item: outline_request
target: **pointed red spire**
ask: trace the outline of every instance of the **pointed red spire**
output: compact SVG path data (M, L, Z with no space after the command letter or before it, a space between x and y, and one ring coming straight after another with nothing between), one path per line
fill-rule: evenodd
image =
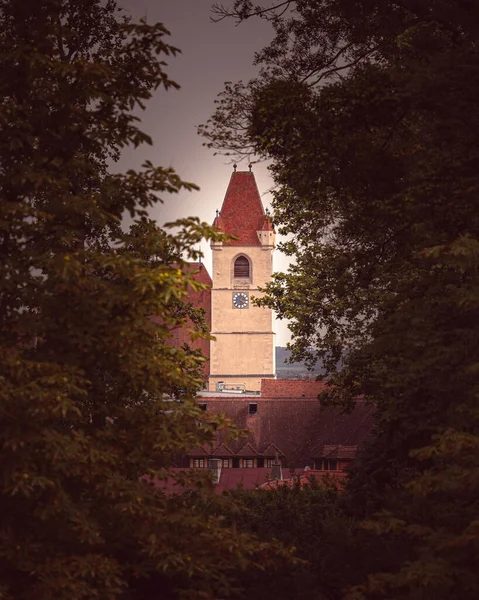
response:
M263 218L263 223L260 229L262 231L274 231L274 229L271 218L269 215L265 215L264 220Z
M262 231L266 217L254 176L251 171L233 171L225 196L220 214L214 221L214 226L222 232L236 236L239 239L230 241L224 245L255 246L261 246L257 231ZM271 222L267 228L272 228Z
M218 210L217 209L217 214L213 222L213 226L216 230L220 232L224 232L224 224L222 219L220 215Z

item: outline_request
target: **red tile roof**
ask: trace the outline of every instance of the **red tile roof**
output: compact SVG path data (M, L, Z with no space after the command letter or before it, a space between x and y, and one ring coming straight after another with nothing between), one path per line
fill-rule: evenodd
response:
M232 490L240 486L248 490L256 489L267 481L272 477L270 468L222 468L219 482L215 487L215 491L220 493L226 490ZM168 494L182 494L187 490L196 488L193 482L183 487L175 478L170 478L162 480L145 476L141 478L144 481L155 488L163 490ZM191 470L187 468L173 468L172 471L178 474L184 473L185 475ZM201 469L198 471L206 473L207 469Z
M233 469L229 468L224 468L221 471L220 481L216 487L217 492L234 489L240 486L248 490L255 489L271 478L271 468L237 468Z
M320 483L343 483L348 476L346 472L338 471L310 470L307 471L288 479L267 481L267 482L260 486L260 489L270 489L282 486L292 486L299 482L301 487L308 484L312 483L312 480L316 480Z
M199 262L191 262L185 264L185 270L190 273L193 273L196 280L207 285L212 286L212 280L208 272L203 263Z
M262 396L270 398L317 398L319 393L327 389L327 383L323 381L307 380L292 380L270 379L261 379L261 390Z
M359 400L350 415L333 408L322 408L320 401L314 398L257 398L257 413L251 416L248 411L249 398L227 397L202 397L197 400L206 404L208 412L225 414L238 428L245 430L245 436L239 440L228 441L228 446L235 455L242 450L242 456L246 457L244 445L248 442L259 454L264 456L264 451L273 443L284 457L284 467L302 468L311 463L312 459L324 457L324 448L351 447L361 444L369 433L372 423L372 407ZM221 432L214 446L223 442Z
M207 270L202 263L195 262L193 263L186 263L183 268L185 272L192 274L195 280L208 286L204 290L194 291L188 288L188 296L185 301L190 302L196 308L200 308L204 310L204 317L209 329L211 329L211 294L212 280ZM205 377L209 375L210 365L210 343L208 339L199 338L192 342L189 331L192 327L192 323L189 320L184 327L177 327L171 333L171 344L178 348L187 343L191 348L201 350L202 354L208 359L205 363L204 369ZM150 318L154 323L161 324L163 320L158 316L151 316Z
M224 245L233 246L258 246L261 245L256 231L262 231L265 223L267 224L267 230L272 230L271 220L266 217L257 186L253 173L246 171L239 171L232 173L223 203L220 214L215 220L213 224L216 229L225 233L236 236L238 240L233 240Z
M211 448L201 446L197 446L190 450L190 451L187 456L194 457L202 457L211 456Z
M224 442L217 447L213 450L212 455L212 456L217 457L227 457L234 456L233 452L230 449Z
M280 449L273 443L272 442L269 446L262 451L263 456L273 458L277 455L279 459L279 457L284 457L284 456Z
M271 218L270 216L265 216L263 222L263 223L260 229L262 231L274 231L274 229Z
M246 443L242 448L237 451L236 455L239 457L251 457L258 456L259 454L257 450L250 445L252 444Z
M339 471L334 471L311 470L297 474L291 478L280 480L273 480L271 468L222 468L219 483L213 487L217 493L235 489L239 486L246 490L261 489L269 489L284 485L291 486L299 481L302 486L311 482L312 477L319 481L343 482L349 474ZM188 468L173 468L173 478L169 478L160 480L146 476L140 478L146 483L169 494L181 494L188 490L195 489L196 485L192 481L183 486L175 477L176 475L187 474L192 471ZM206 474L208 469L198 469L196 473Z
M344 445L323 445L323 451L322 458L331 458L350 459L354 459L356 455L358 447L357 445L346 446Z

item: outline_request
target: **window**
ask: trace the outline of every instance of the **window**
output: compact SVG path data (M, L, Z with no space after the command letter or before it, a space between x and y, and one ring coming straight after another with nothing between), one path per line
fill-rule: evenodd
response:
M325 470L330 471L334 471L338 470L338 461L335 459L326 459L322 461L322 469Z
M248 259L244 256L239 256L234 263L234 278L245 279L250 279L250 264Z
M199 402L198 404L199 408L203 411L206 411L207 409L207 403L205 402Z
M256 414L258 409L258 404L254 402L249 402L248 407L248 413L251 414Z
M243 459L243 467L246 468L254 468L254 459L250 458L252 459Z
M223 458L222 461L222 467L225 468L229 468L230 464L229 466L229 459L227 459Z
M278 460L278 462L276 462L276 458L266 458L265 461L265 467L270 468L274 465L272 464L281 464L281 460Z
M203 458L194 458L193 461L193 468L204 468L205 464L205 459Z

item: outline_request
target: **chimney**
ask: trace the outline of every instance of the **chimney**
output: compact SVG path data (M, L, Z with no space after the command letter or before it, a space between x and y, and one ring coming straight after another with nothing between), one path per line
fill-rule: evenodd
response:
M214 485L218 485L220 480L222 467L222 459L213 458L208 460L208 469L212 472L213 476L213 483Z

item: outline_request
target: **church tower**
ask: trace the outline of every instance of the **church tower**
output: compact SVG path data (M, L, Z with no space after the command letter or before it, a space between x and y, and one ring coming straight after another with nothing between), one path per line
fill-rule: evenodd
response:
M244 383L246 390L259 391L262 378L275 378L275 348L272 311L266 308L254 306L251 298L265 295L257 290L271 280L272 271L272 257L275 241L275 234L271 219L264 210L252 171L235 171L231 177L221 209L214 222L214 227L219 231L233 235L238 238L225 243L211 243L213 258L211 302L212 319L211 332L215 339L211 342L209 390L214 391L220 381L228 387Z

